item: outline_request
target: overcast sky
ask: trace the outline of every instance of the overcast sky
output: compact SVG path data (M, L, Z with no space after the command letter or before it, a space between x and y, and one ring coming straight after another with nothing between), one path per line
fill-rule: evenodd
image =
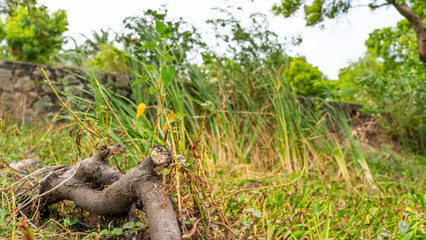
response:
M305 26L302 15L287 19L280 16L273 16L270 11L272 4L280 0L256 0L252 2L248 0L154 0L149 1L143 0L122 0L118 1L108 0L42 0L38 2L46 5L51 12L60 9L66 10L69 23L69 31L64 34L72 37L81 43L85 40L79 33L91 36L91 30L108 29L119 32L123 29L122 20L126 17L131 16L142 15L143 11L149 9L159 9L161 5L167 4L168 13L169 17L181 17L202 30L207 30L205 20L216 17L217 12L210 10L214 7L224 7L235 3L242 7L247 16L254 12L261 12L267 14L270 24L270 29L277 33L281 38L301 35L303 42L300 46L290 48L287 53L293 56L298 54L306 56L308 61L317 67L330 78L337 79L338 71L350 62L358 59L366 50L364 43L370 32L377 28L395 26L397 21L403 19L394 8L382 8L374 12L365 7L359 7L351 10L349 14L337 20L326 21L325 30ZM360 0L365 2L368 0Z

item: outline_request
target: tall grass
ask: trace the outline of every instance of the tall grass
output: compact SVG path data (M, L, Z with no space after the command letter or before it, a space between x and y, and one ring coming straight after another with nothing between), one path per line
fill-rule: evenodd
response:
M350 174L355 174L372 184L373 180L365 156L356 138L352 133L347 113L342 109L332 106L321 100L301 101L278 70L262 65L262 62L253 63L255 71L246 72L247 67L235 65L231 69L220 61L216 61L213 66L215 77L210 79L203 69L195 65L182 65L167 92L165 106L172 108L175 114L184 116L181 120L182 132L179 145L183 149L192 143L184 135L196 138L204 121L200 121L207 117L203 144L207 152L202 160L209 176L213 176L220 170L230 165L240 164L240 166L250 165L254 169L265 171L283 171L287 173L299 172L305 169L308 173L312 171L322 173L338 171L337 178L341 178L350 184ZM154 110L158 103L156 96L149 93L149 87L154 86L149 82L130 86L134 99L132 100L118 94L112 89L102 86L102 90L117 113L121 122L142 151L146 152L151 144L165 144L153 125L158 113ZM94 100L91 105L102 110L105 102L100 95L95 79L101 78L97 71L87 64L85 78L91 84ZM160 60L147 63L129 56L129 85L145 74L153 74L145 70L147 65ZM139 120L135 121L136 105L142 102L152 107ZM121 132L111 131L111 137L116 141L124 143L128 141ZM202 104L207 102L211 104L212 110L207 111L205 116ZM117 122L112 121L111 129L119 129ZM229 174L238 173L239 169L230 169ZM92 115L93 121L99 121L99 116Z

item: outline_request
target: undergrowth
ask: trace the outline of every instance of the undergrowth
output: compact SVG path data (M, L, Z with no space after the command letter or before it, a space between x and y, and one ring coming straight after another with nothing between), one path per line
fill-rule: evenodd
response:
M383 153L375 152L376 158L369 162L379 189L373 190L363 185L348 186L344 180L336 180L334 176L312 173L303 177L293 184L281 187L273 187L290 181L295 176L279 171L266 171L258 168L253 164L231 164L225 168L219 167L210 182L212 189L211 195L217 203L223 200L222 208L237 237L252 239L336 239L421 239L426 237L424 227L425 192L424 175L420 170L425 168L424 162L418 161L419 156L400 154L396 160L381 164L374 163ZM18 177L16 173L6 167L8 163L31 156L41 160L43 165L73 164L77 161L78 155L74 138L68 136L73 124L62 124L58 125L45 136L48 125L37 128L33 126L21 127L8 123L0 136L2 173L1 189L5 188ZM138 212L139 220L136 225L108 228L108 226L87 229L86 225L87 215L69 202L62 202L49 210L47 217L33 216L30 220L37 224L37 229L31 228L36 238L75 239L119 236L123 236L131 229L147 229L147 224L142 212ZM17 206L13 201L7 201L8 196L3 191L0 221L1 239L17 239L23 237L17 228L19 217L10 211ZM206 219L211 232L215 234L211 238L222 239L231 235L220 222L214 209L209 209L210 218ZM89 156L92 152L88 139L82 137L80 150L82 156ZM394 170L401 164L394 161L402 161L407 164L399 171ZM126 157L119 159L119 165L126 166ZM245 190L230 197L224 198L237 190ZM186 220L192 223L197 222L198 218L194 217ZM386 157L381 157L382 161L386 161Z

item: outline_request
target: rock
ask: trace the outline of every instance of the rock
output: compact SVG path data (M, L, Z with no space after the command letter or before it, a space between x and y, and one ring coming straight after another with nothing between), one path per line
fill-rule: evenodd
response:
M15 105L19 103L25 102L26 101L25 96L22 96L24 95L20 92L14 92L13 94L13 98L15 102L14 103Z
M33 110L27 108L25 112L24 118L25 116L25 121L29 121L30 122L34 121L36 116L34 112L33 111Z
M116 92L117 93L123 96L127 97L131 94L129 92L124 89L117 89Z
M29 159L27 159L21 160L17 162L13 162L9 164L9 167L14 170L18 173L27 173L30 171L36 170L37 169L41 167L41 165L40 161L33 158Z
M12 102L13 96L11 92L3 92L0 97L1 100L9 103Z
M118 75L116 78L115 84L118 88L119 87L129 86L129 82L127 76L125 75Z
M40 68L37 68L32 74L37 77L44 79L45 79L45 77L43 73ZM46 74L50 79L51 75L51 72L49 70L45 69L46 70L44 70Z
M33 83L28 75L23 77L19 78L16 84L15 85L15 89L19 89L25 91L27 91L33 87Z
M28 94L29 98L32 99L36 98L40 95L36 92L31 92L29 93Z
M38 112L46 112L47 108L49 108L53 103L51 98L47 95L44 95L40 100L35 103L35 107Z
M12 91L13 89L13 85L11 80L12 76L12 72L10 70L4 69L0 69L0 89L4 90L5 91Z
M42 83L41 89L45 92L49 93L53 93L52 89L51 88L47 83L48 82L43 82L45 83Z
M78 83L81 81L74 75L68 75L64 77L63 80L66 83L70 85L73 85Z
M83 83L78 85L74 86L66 86L64 90L64 92L70 95L77 96L82 96L83 94L83 92L79 89L83 89L84 87Z

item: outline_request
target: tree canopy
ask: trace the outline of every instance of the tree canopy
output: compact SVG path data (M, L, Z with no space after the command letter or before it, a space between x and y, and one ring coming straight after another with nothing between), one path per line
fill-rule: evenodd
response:
M344 0L316 0L312 1L300 0L281 0L281 2L273 6L272 10L277 15L282 15L287 18L290 17L303 7L304 15L307 26L319 25L324 28L323 23L325 19L333 19L349 12L352 8L360 6L358 1ZM370 0L368 5L365 5L373 10L385 6L393 6L401 15L405 17L415 33L417 40L418 58L426 64L426 30L425 26L426 8L426 1L422 0L410 0L406 1L402 0L385 0L387 1Z

